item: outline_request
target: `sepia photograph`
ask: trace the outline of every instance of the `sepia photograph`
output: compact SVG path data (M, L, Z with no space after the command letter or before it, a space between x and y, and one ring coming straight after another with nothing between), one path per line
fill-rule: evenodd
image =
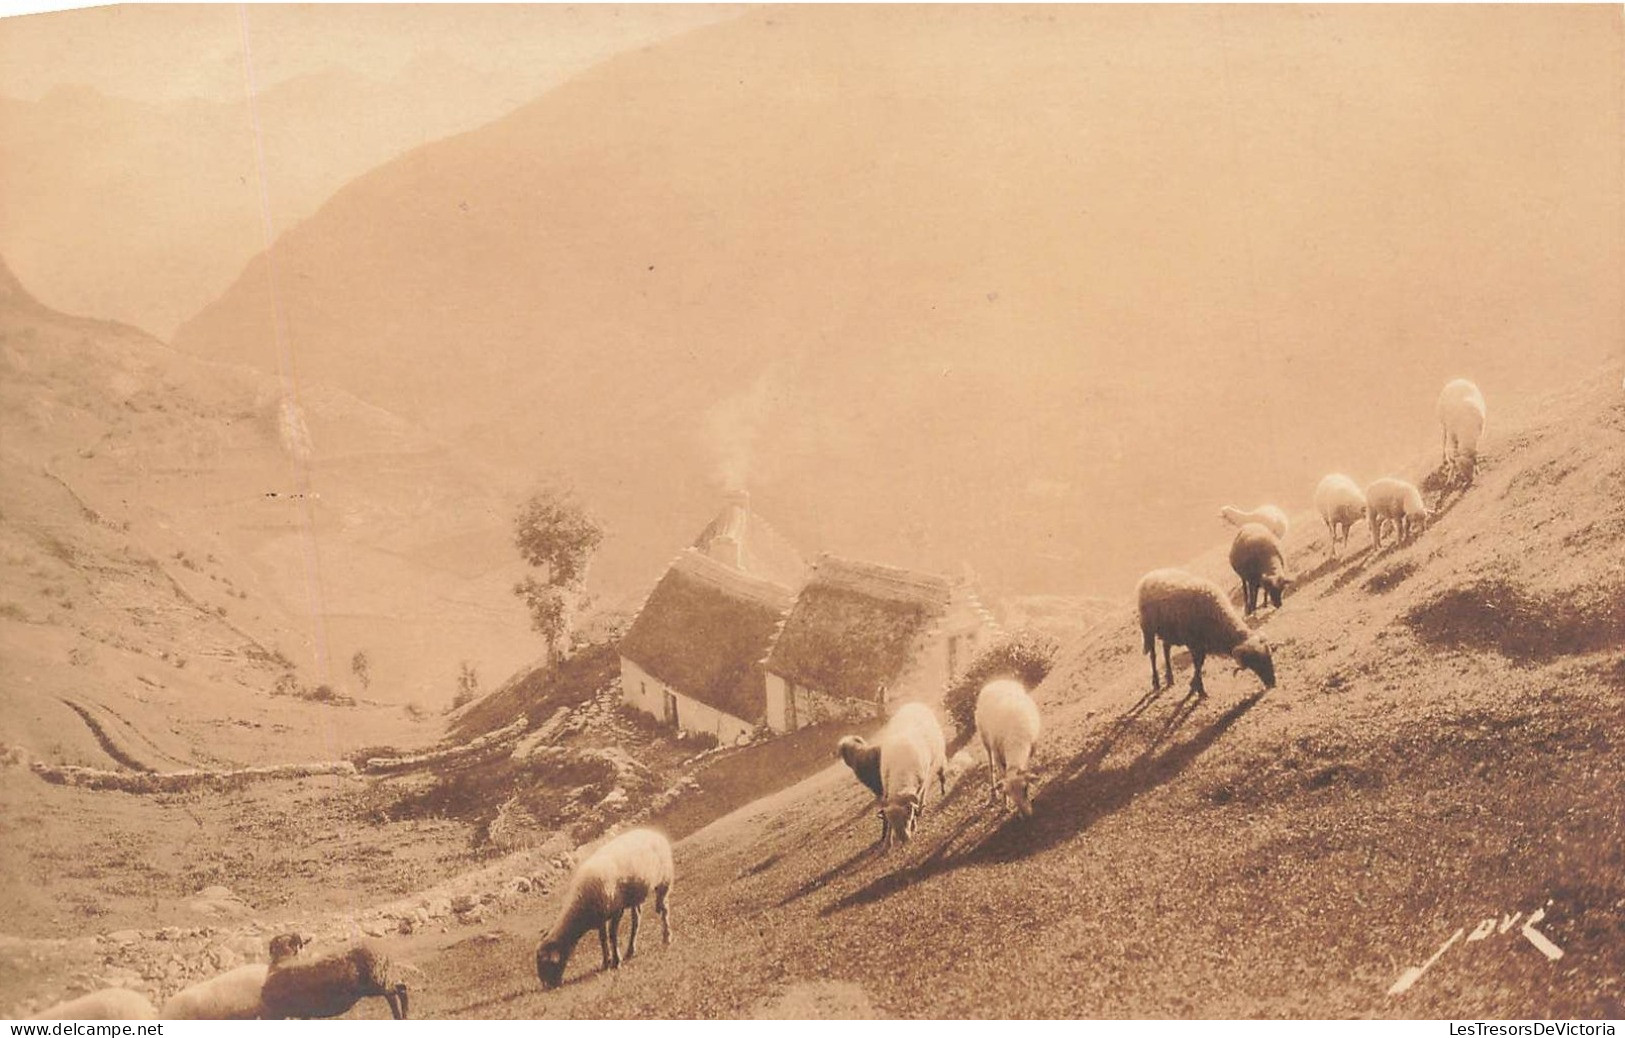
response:
M0 1020L1088 1020L1566 1021L1564 1034L1612 1035L1625 1014L1625 9L1619 4L39 4L0 16Z

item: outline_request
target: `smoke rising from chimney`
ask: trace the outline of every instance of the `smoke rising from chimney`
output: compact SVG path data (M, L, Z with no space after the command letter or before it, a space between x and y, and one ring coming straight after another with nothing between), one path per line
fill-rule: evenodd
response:
M772 415L782 403L787 391L786 373L782 365L773 365L768 368L746 389L721 401L706 412L704 420L704 437L715 460L715 475L725 493L744 491L749 484L755 453L763 431Z

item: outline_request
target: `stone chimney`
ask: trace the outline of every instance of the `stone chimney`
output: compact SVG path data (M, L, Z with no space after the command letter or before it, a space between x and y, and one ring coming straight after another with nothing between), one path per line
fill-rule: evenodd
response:
M749 493L741 489L725 496L726 505L722 524L716 536L711 539L707 552L710 557L738 570L744 570L744 544L749 513Z

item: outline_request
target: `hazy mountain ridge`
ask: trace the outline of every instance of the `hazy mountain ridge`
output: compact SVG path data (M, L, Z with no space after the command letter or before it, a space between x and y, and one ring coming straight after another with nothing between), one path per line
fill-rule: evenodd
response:
M446 55L424 54L386 81L338 67L273 84L249 103L193 99L157 103L110 96L88 87L59 87L37 101L0 98L0 250L58 309L127 319L163 336L230 284L244 263L266 245L266 228L283 229L310 215L333 190L351 177L412 147L485 122L527 100L507 78L482 76Z
M971 16L891 9L872 12L764 11L608 62L488 127L420 149L359 178L276 244L277 297L299 368L436 429L484 457L570 473L613 530L596 571L611 590L648 586L682 530L704 521L727 482L747 481L760 510L799 545L948 571L967 560L1001 591L1115 591L1133 578L1123 559L1195 551L1218 504L1275 499L1294 511L1330 467L1372 478L1400 462L1430 429L1432 396L1447 377L1470 373L1497 402L1570 378L1618 352L1618 292L1618 156L1600 132L1619 109L1606 86L1618 28L1600 20L1552 85L1534 53L1477 12L1315 10L1287 19L1250 11L984 11ZM232 289L179 331L177 344L199 355L265 362L272 265L261 255ZM1579 24L1529 18L1526 41L1567 42ZM1530 340L1565 342L1560 360L1530 358ZM1341 42L1356 30L1380 41L1356 55ZM1552 279L1543 271L1596 270L1597 279ZM1157 522L1122 521L1148 502Z

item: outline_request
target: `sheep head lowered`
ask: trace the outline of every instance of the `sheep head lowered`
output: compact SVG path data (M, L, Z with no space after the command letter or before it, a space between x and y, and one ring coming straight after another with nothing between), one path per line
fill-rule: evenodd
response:
M1254 636L1237 645L1231 654L1236 663L1237 673L1243 668L1250 670L1260 678L1267 690L1275 686L1275 674L1270 647L1261 637Z
M904 793L891 797L884 802L879 814L883 822L884 838L888 845L893 841L906 844L913 834L921 806L920 795L913 793Z
M1031 799L1031 774L1027 768L1009 770L1004 777L1002 783L1002 792L1007 799L1014 804L1019 814L1024 817L1030 817L1034 814Z
M1272 606L1279 609L1282 604L1282 597L1285 590L1295 578L1288 573L1266 575L1260 580Z
M568 953L561 942L553 940L550 933L538 948L536 955L536 965L538 978L546 989L555 989L561 986L564 972L568 957Z

